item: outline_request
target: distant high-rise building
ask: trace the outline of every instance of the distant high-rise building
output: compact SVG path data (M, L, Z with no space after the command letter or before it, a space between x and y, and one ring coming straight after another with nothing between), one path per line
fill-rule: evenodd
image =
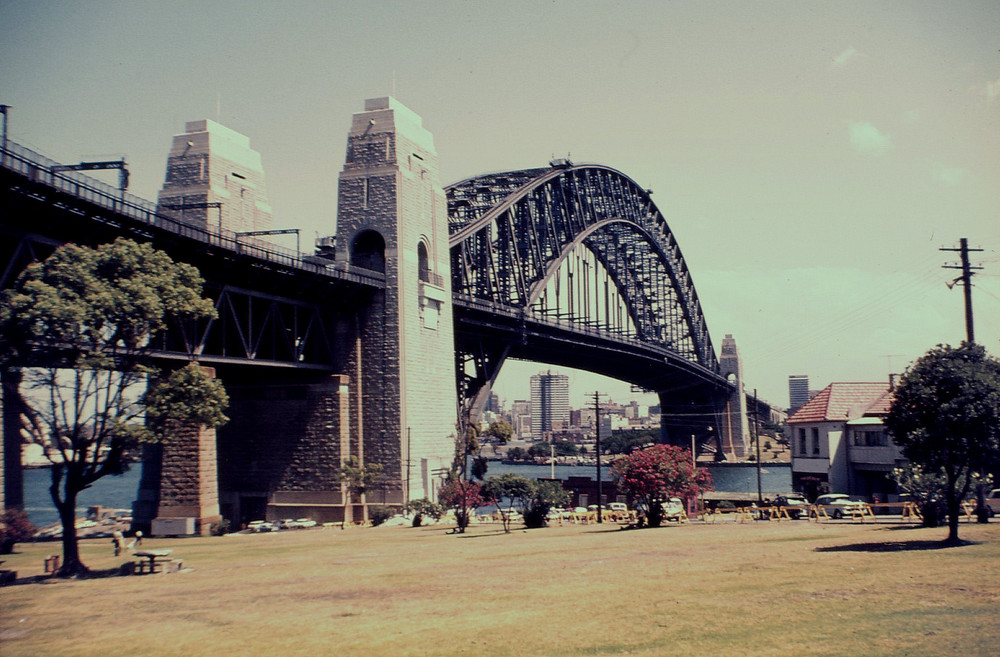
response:
M789 416L810 400L809 379L807 375L790 375L788 379L789 395Z
M567 426L569 422L569 381L567 375L554 374L550 371L531 376L530 383L531 416L532 436L536 439L542 438L545 432L550 432L559 427Z
M526 400L516 400L512 403L510 414L511 424L518 439L523 440L531 438L531 408L530 401Z

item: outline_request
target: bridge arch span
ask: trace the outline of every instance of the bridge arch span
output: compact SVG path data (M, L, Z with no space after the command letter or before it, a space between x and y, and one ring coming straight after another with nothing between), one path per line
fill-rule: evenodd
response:
M648 192L620 171L601 165L575 165L561 160L550 167L484 175L464 180L447 187L453 290L459 316L463 303L470 308L487 303L501 313L520 313L522 322L557 320L562 324L629 342L641 342L663 362L682 364L685 371L725 386L692 277L671 230ZM475 418L479 399L494 380L504 359L522 350L518 344L463 343L459 334L459 390L467 411ZM627 309L628 326L610 316L613 296ZM552 293L565 299L547 299Z

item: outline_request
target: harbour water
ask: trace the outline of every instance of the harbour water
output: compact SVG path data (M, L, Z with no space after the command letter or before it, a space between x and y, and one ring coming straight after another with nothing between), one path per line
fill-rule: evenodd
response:
M84 516L88 506L97 505L115 508L130 508L137 492L141 468L137 465L121 476L104 477L82 493L78 499L77 516ZM52 503L48 488L51 482L49 468L24 470L25 509L32 523L39 528L58 522L58 515ZM707 467L713 478L715 490L740 493L753 493L757 491L757 470L755 464L714 464ZM506 464L499 461L490 461L487 477L512 472L534 479L549 477L553 470L556 478L565 479L569 477L596 477L596 468L588 466L557 465L553 468L547 465ZM788 463L764 463L761 469L761 490L765 493L791 492L791 469ZM609 481L613 479L610 468L605 463L602 467L602 480Z
M141 469L138 464L121 476L107 476L99 480L78 496L77 517L85 516L88 507L98 505L108 507L130 509L137 493ZM24 489L25 509L32 523L39 528L59 522L58 514L53 504L49 490L51 483L51 472L49 468L24 469Z

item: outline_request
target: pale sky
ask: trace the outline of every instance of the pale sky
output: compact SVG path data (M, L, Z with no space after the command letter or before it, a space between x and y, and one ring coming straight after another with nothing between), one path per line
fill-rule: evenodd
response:
M1000 6L995 0L934 2L273 2L52 2L0 0L0 103L10 104L9 138L65 163L125 155L131 172L131 192L155 200L172 138L191 120L212 118L247 135L262 157L277 228L302 228L306 239L335 232L336 188L352 113L362 111L364 99L392 94L419 114L435 138L444 185L480 173L543 166L554 156L612 166L652 191L689 264L717 351L725 334L733 334L743 355L746 385L777 405L787 405L787 375L807 374L815 390L833 381L879 381L939 343L958 344L965 336L962 291L945 285L959 274L940 267L958 256L938 251L968 237L983 271L974 278L976 338L996 355L1000 350ZM546 366L514 363L503 372L497 390L503 399L527 398L527 376ZM629 387L562 369L571 375L573 405L596 388L626 402Z

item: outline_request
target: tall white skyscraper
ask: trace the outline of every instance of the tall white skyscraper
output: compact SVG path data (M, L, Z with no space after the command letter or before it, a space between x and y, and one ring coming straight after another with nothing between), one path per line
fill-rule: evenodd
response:
M558 422L563 427L567 426L569 421L569 383L567 375L554 374L550 371L531 376L530 385L532 439L540 439L544 437L544 433L553 431Z

